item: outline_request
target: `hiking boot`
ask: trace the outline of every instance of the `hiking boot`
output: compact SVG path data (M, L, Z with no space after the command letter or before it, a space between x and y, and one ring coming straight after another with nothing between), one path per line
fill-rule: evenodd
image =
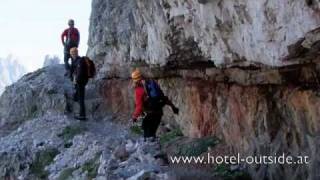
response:
M151 137L150 140L150 142L155 142L156 141L156 137Z
M155 142L156 141L156 137L145 137L144 140L144 142Z
M74 118L81 121L86 121L88 119L84 116L75 116Z
M64 112L64 114L67 114L72 113L73 105L72 107L72 103L71 105L68 101L66 104L66 106Z

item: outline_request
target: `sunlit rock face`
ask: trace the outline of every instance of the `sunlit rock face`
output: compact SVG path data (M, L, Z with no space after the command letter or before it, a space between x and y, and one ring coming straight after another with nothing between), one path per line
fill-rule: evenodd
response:
M256 62L268 65L279 66L287 64L283 60L289 55L288 46L294 44L301 38L305 37L306 33L318 27L320 23L318 8L319 2L305 1L293 1L287 0L279 2L274 0L270 1L264 0L255 1L213 0L200 1L194 0L180 0L170 1L166 0L154 1L137 0L133 1L125 0L114 1L108 0L94 0L92 5L93 9L91 17L91 22L89 42L89 55L102 58L104 64L108 63L122 65L142 61L148 64L157 65L185 65L189 63L201 61L213 63L220 66L236 62Z

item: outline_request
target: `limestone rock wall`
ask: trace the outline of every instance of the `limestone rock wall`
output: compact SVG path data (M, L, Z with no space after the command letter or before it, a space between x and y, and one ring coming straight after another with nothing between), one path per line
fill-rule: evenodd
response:
M138 66L146 77L156 78L165 92L179 107L182 112L176 117L167 108L165 120L180 127L186 135L193 137L216 135L229 144L231 149L244 154L270 154L283 152L293 155L309 155L312 160L309 166L263 166L251 167L252 174L255 179L267 178L272 179L319 179L316 172L319 162L319 143L317 139L319 135L319 64L318 54L319 50L319 27L320 23L319 2L312 0L286 0L282 1L270 0L161 0L157 1L149 0L93 0L91 17L88 55L94 59L98 67L97 82L101 83L99 90L105 101L106 109L111 112L120 114L128 119L133 108L132 89L129 80L131 70Z

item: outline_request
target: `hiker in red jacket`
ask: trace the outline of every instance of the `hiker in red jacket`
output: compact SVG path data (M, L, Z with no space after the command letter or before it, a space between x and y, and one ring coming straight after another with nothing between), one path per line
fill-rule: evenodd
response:
M135 87L135 110L132 116L132 122L136 122L139 117L144 115L142 122L142 128L144 132L144 138L151 138L152 141L155 140L157 130L160 124L161 119L163 114L163 107L168 104L172 109L175 114L178 114L179 109L175 107L171 101L167 98L155 80L149 79L148 80L144 79L140 71L136 70L132 73L132 77Z
M64 47L64 59L65 67L66 71L65 76L70 75L70 66L68 60L69 62L70 54L70 49L74 47L78 47L79 45L80 39L80 35L78 29L74 27L74 20L70 19L68 22L69 28L65 29L61 36L61 40Z

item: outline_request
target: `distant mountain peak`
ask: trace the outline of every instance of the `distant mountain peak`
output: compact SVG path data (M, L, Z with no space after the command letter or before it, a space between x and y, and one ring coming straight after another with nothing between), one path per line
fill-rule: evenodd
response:
M56 65L60 63L60 60L58 56L56 55L50 56L52 55L46 55L44 60L43 67L54 65Z
M18 60L14 55L10 54L5 58L0 58L0 93L1 95L6 86L10 85L15 82L27 72L26 68L18 62Z

